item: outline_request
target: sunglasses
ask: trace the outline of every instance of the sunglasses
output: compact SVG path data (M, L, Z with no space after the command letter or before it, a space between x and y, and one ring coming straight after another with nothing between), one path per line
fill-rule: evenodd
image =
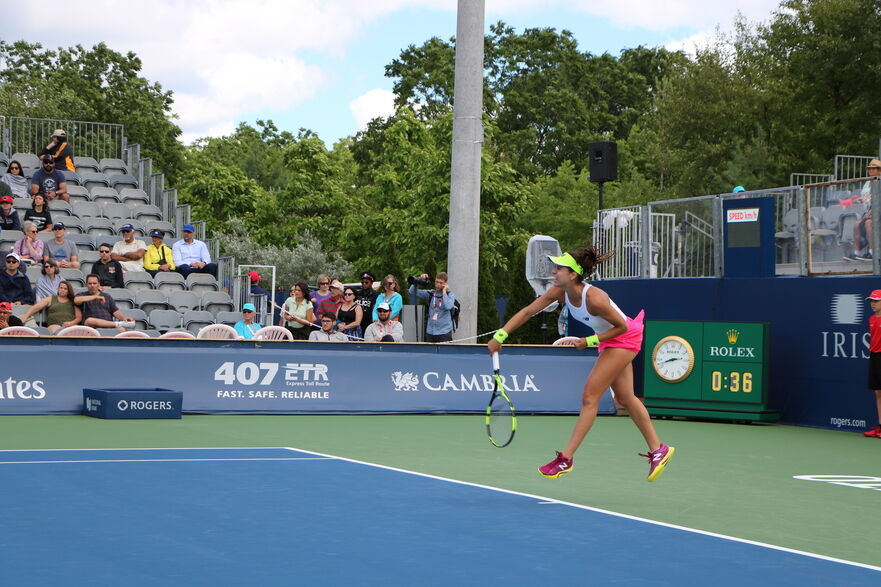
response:
M252 310L243 310L243 313L254 313L254 311Z
M389 286L395 285L395 282L389 281L387 282L385 282L384 285Z
M19 261L15 259L6 259L6 263L12 263L10 264L18 263Z
M61 227L56 227L58 228L53 228L54 231L65 230L65 229Z
M10 169L8 170L21 170L21 167L14 166L12 166L8 168Z
M347 292L343 295L348 296L353 296L356 295L352 292Z
M36 233L39 231L35 230L29 230L28 233Z
M42 165L47 166L52 166L56 163L52 162L46 161L42 163L44 164Z
M323 282L318 282L319 287L320 286L323 285L329 285L329 282L325 281Z
M109 253L112 251L108 250L101 250L98 252L103 253Z

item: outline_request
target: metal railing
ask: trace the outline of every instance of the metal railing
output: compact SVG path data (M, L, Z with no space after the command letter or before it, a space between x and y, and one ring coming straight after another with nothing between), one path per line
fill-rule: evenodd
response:
M41 119L21 117L3 116L0 120L0 142L3 152L10 156L16 153L30 153L38 155L47 145L53 132L57 129L64 130L75 156L91 157L99 161L105 158L123 159L127 145L123 125L106 123L53 119Z
M875 157L871 156L839 155L835 155L834 166L833 179L837 181L866 177L866 165Z
M813 173L791 173L789 184L794 186L797 185L802 185L820 183L832 181L835 179L834 175Z

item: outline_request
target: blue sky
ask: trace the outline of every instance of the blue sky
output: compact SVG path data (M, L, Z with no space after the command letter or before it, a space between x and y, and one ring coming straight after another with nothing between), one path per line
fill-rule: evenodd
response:
M17 18L0 22L0 39L38 41L49 46L81 44L88 47L103 41L116 51L135 51L143 61L143 75L175 93L175 108L185 143L199 137L229 134L238 123L270 118L283 130L311 129L329 144L361 129L371 117L390 113L392 80L384 76L384 67L409 44L419 45L434 35L447 40L456 32L456 0L190 0L158 0L134 4L117 0L80 0L71 3L59 35L57 18L45 18L45 5L30 3L17 6ZM751 21L766 21L779 3L771 0L747 0L725 3L702 0L620 0L604 4L591 0L486 0L486 25L502 20L519 31L532 27L567 29L574 34L582 51L618 55L622 49L641 45L689 49L712 38L716 30L729 31L738 12Z

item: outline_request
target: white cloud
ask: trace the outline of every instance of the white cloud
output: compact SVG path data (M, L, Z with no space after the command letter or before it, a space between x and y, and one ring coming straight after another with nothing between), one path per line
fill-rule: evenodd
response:
M662 32L677 29L697 28L703 30L714 30L718 25L725 29L729 29L739 11L748 20L764 20L779 6L779 0L740 0L736 2L717 2L702 0L669 0L662 2L647 0L617 0L613 2L597 2L593 0L579 0L572 5L575 10L594 15L608 18L615 24L623 28L638 28Z
M358 97L349 104L350 109L357 123L359 131L365 129L370 121L377 117L387 117L395 113L394 100L394 93L390 91L382 89L373 89Z

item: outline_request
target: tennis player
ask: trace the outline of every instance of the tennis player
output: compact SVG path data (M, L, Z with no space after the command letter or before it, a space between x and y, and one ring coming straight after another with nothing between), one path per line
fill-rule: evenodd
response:
M584 386L580 413L568 442L552 461L537 470L546 478L556 478L571 471L573 467L573 456L595 422L600 398L610 385L617 401L627 408L631 417L647 443L650 452L640 455L649 458L649 483L660 477L675 449L661 443L645 407L634 393L632 361L640 350L643 336L643 311L634 319L628 318L604 291L584 281L585 277L591 275L597 265L609 259L611 254L600 254L592 247L584 247L557 257L548 257L555 266L553 270L553 286L544 294L518 312L500 329L488 343L489 353L498 352L510 333L555 301L565 304L571 317L592 328L596 334L578 340L575 346L580 349L598 346L599 356Z

